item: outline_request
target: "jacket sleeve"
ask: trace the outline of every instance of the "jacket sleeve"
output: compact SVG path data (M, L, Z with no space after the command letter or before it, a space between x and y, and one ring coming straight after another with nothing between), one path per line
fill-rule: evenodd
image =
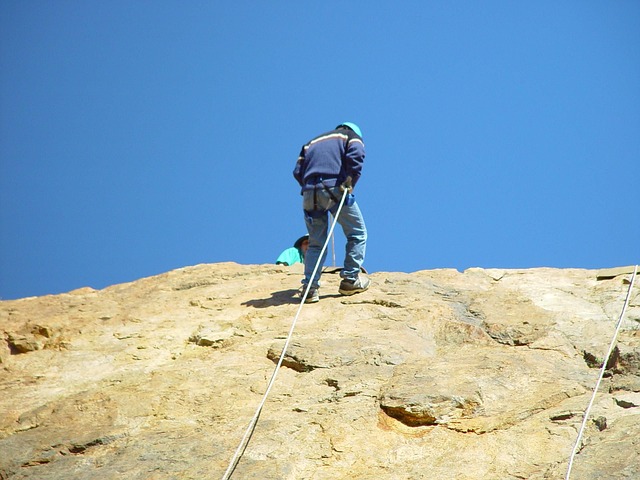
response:
M303 263L303 258L298 249L294 247L290 247L282 252L277 259L275 263L278 264L283 264L289 266L293 265L297 263Z
M293 175L295 179L296 179L300 186L304 186L304 158L305 160L304 154L305 148L304 150L304 146L301 150L293 171Z
M359 178L360 178L365 156L365 149L364 144L359 137L351 137L348 141L346 148L344 165L345 167L345 172L347 176L351 176L352 180L352 185L355 186Z

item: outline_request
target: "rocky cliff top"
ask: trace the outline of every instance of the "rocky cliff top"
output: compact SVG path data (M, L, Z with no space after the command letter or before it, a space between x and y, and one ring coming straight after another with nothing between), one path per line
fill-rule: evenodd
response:
M438 270L410 273L374 273L369 291L346 298L337 294L339 275L325 273L318 303L303 306L291 344L249 444L234 473L233 479L563 479L577 435L629 289L629 274L598 280L594 270L540 268L524 270ZM221 479L268 385L298 307L299 267L223 263L189 267L97 291L87 288L59 295L0 302L0 326L5 340L0 345L0 479ZM612 358L595 400L571 479L640 479L640 290L636 282Z

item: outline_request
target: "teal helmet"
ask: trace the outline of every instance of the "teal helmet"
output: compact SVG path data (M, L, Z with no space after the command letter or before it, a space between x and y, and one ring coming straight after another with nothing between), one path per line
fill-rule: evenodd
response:
M362 138L362 134L360 128L355 123L349 122L344 122L340 124L336 128L342 127L340 126L345 126L349 128L355 132L356 134Z

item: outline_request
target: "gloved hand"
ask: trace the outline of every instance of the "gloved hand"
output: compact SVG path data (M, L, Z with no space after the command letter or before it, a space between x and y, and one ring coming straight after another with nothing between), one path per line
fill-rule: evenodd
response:
M345 190L349 192L347 193L352 193L353 189L352 182L352 177L348 176L345 180L340 186L340 190L343 194Z

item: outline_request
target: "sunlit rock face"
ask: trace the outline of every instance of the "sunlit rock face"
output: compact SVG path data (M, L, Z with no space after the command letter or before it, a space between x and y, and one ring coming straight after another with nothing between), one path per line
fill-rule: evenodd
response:
M436 270L411 273L371 273L372 286L364 293L348 297L338 295L339 275L324 273L319 303L303 305L276 378L249 443L232 475L238 479L562 479L629 290L629 272L604 277L591 270L541 268L526 270ZM299 307L300 267L223 263L189 267L98 291L86 288L59 295L0 302L0 479L189 479L222 478L266 390ZM636 283L573 465L572 479L640 479L640 289Z

